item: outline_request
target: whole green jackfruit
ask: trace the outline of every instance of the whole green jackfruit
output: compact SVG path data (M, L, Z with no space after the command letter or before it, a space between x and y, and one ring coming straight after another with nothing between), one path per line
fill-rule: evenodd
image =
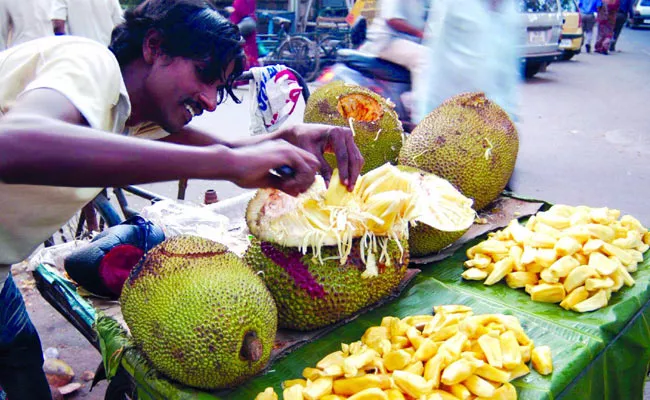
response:
M503 109L485 97L484 93L463 93L447 100L423 119L407 138L400 151L399 164L419 168L449 181L466 196L474 200L474 210L481 210L498 197L508 183L514 169L518 151L519 141L515 125Z
M387 253L390 260L390 264L376 258L379 274L371 278L362 278L366 266L361 260L359 240L354 239L352 249L345 263L341 266L337 246L326 246L320 249L322 264L311 250L304 255L296 248L282 246L253 238L251 245L244 257L245 261L255 269L262 271L261 275L276 301L279 326L303 331L315 329L332 324L352 315L360 309L373 304L391 294L399 285L406 273L409 259L406 240L401 241L399 247L395 241L387 241Z
M277 310L270 293L260 278L241 259L219 243L195 236L184 235L167 239L148 253L143 263L134 269L124 286L120 301L124 318L136 343L155 369L182 384L207 389L232 387L260 371L268 362L277 331Z
M396 164L402 143L404 133L402 125L397 114L394 110L394 104L370 90L360 86L349 84L339 81L334 81L319 88L312 93L307 102L304 115L304 122L350 127L353 129L355 142L365 160L361 173L377 168L387 163ZM336 164L335 156L326 153L325 158L333 168Z

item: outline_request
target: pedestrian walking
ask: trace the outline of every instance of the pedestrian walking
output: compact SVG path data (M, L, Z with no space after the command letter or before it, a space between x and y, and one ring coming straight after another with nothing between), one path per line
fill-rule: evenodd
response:
M35 39L53 35L49 18L49 13L51 0L0 0L0 51L13 46Z
M609 54L609 50L613 37L616 19L616 15L620 5L620 0L603 0L602 4L598 10L596 21L598 25L598 31L597 40L595 46L595 51L605 55Z
M579 5L585 37L584 43L586 52L590 53L592 48L593 34L595 24L596 20L596 15L597 11L602 5L602 0L580 0Z
M620 0L620 6L617 12L613 36L610 46L609 51L616 51L616 44L624 25L630 15L632 17L633 11L634 0Z
M232 4L232 11L229 18L232 23L238 25L244 39L244 52L246 56L246 61L245 70L259 66L259 52L257 43L256 26L256 0L234 0Z
M110 42L111 37L111 33L114 27L123 21L122 10L119 0L51 0L52 4L50 12L51 28L56 35L63 35L67 34L77 36L85 37L99 42L107 46Z

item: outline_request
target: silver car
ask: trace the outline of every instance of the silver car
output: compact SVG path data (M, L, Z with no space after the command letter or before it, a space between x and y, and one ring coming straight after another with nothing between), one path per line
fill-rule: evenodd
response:
M522 72L525 77L530 78L543 69L550 63L560 59L562 55L559 45L563 22L562 11L560 4L560 0L519 0L519 10L522 16L525 36L522 41L524 44L521 53L523 55L522 64Z

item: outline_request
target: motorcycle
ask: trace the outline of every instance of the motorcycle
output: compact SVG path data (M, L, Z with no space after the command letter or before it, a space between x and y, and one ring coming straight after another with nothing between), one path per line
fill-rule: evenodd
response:
M338 50L336 60L334 64L323 69L323 70L316 80L318 86L337 80L365 87L369 89L394 103L396 111L406 131L410 132L414 126L410 121L410 110L403 100L402 95L407 92L411 91L411 80L409 70L402 66L379 58L370 54L356 50L366 40L367 21L360 16L351 28L351 38L352 48Z

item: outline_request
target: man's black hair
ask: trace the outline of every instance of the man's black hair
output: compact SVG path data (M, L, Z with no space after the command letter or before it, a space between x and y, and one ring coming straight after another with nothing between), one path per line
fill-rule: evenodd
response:
M113 29L110 47L119 63L123 66L141 57L144 38L151 29L156 30L161 36L161 48L169 57L182 57L202 62L205 66L198 70L201 80L207 83L215 82L218 78L227 83L218 89L218 103L222 103L229 95L238 103L240 102L231 90L235 79L242 73L245 59L240 32L236 26L219 14L212 4L205 0L147 0L138 6L125 12L125 22ZM225 76L227 68L233 60L235 68L229 76Z

